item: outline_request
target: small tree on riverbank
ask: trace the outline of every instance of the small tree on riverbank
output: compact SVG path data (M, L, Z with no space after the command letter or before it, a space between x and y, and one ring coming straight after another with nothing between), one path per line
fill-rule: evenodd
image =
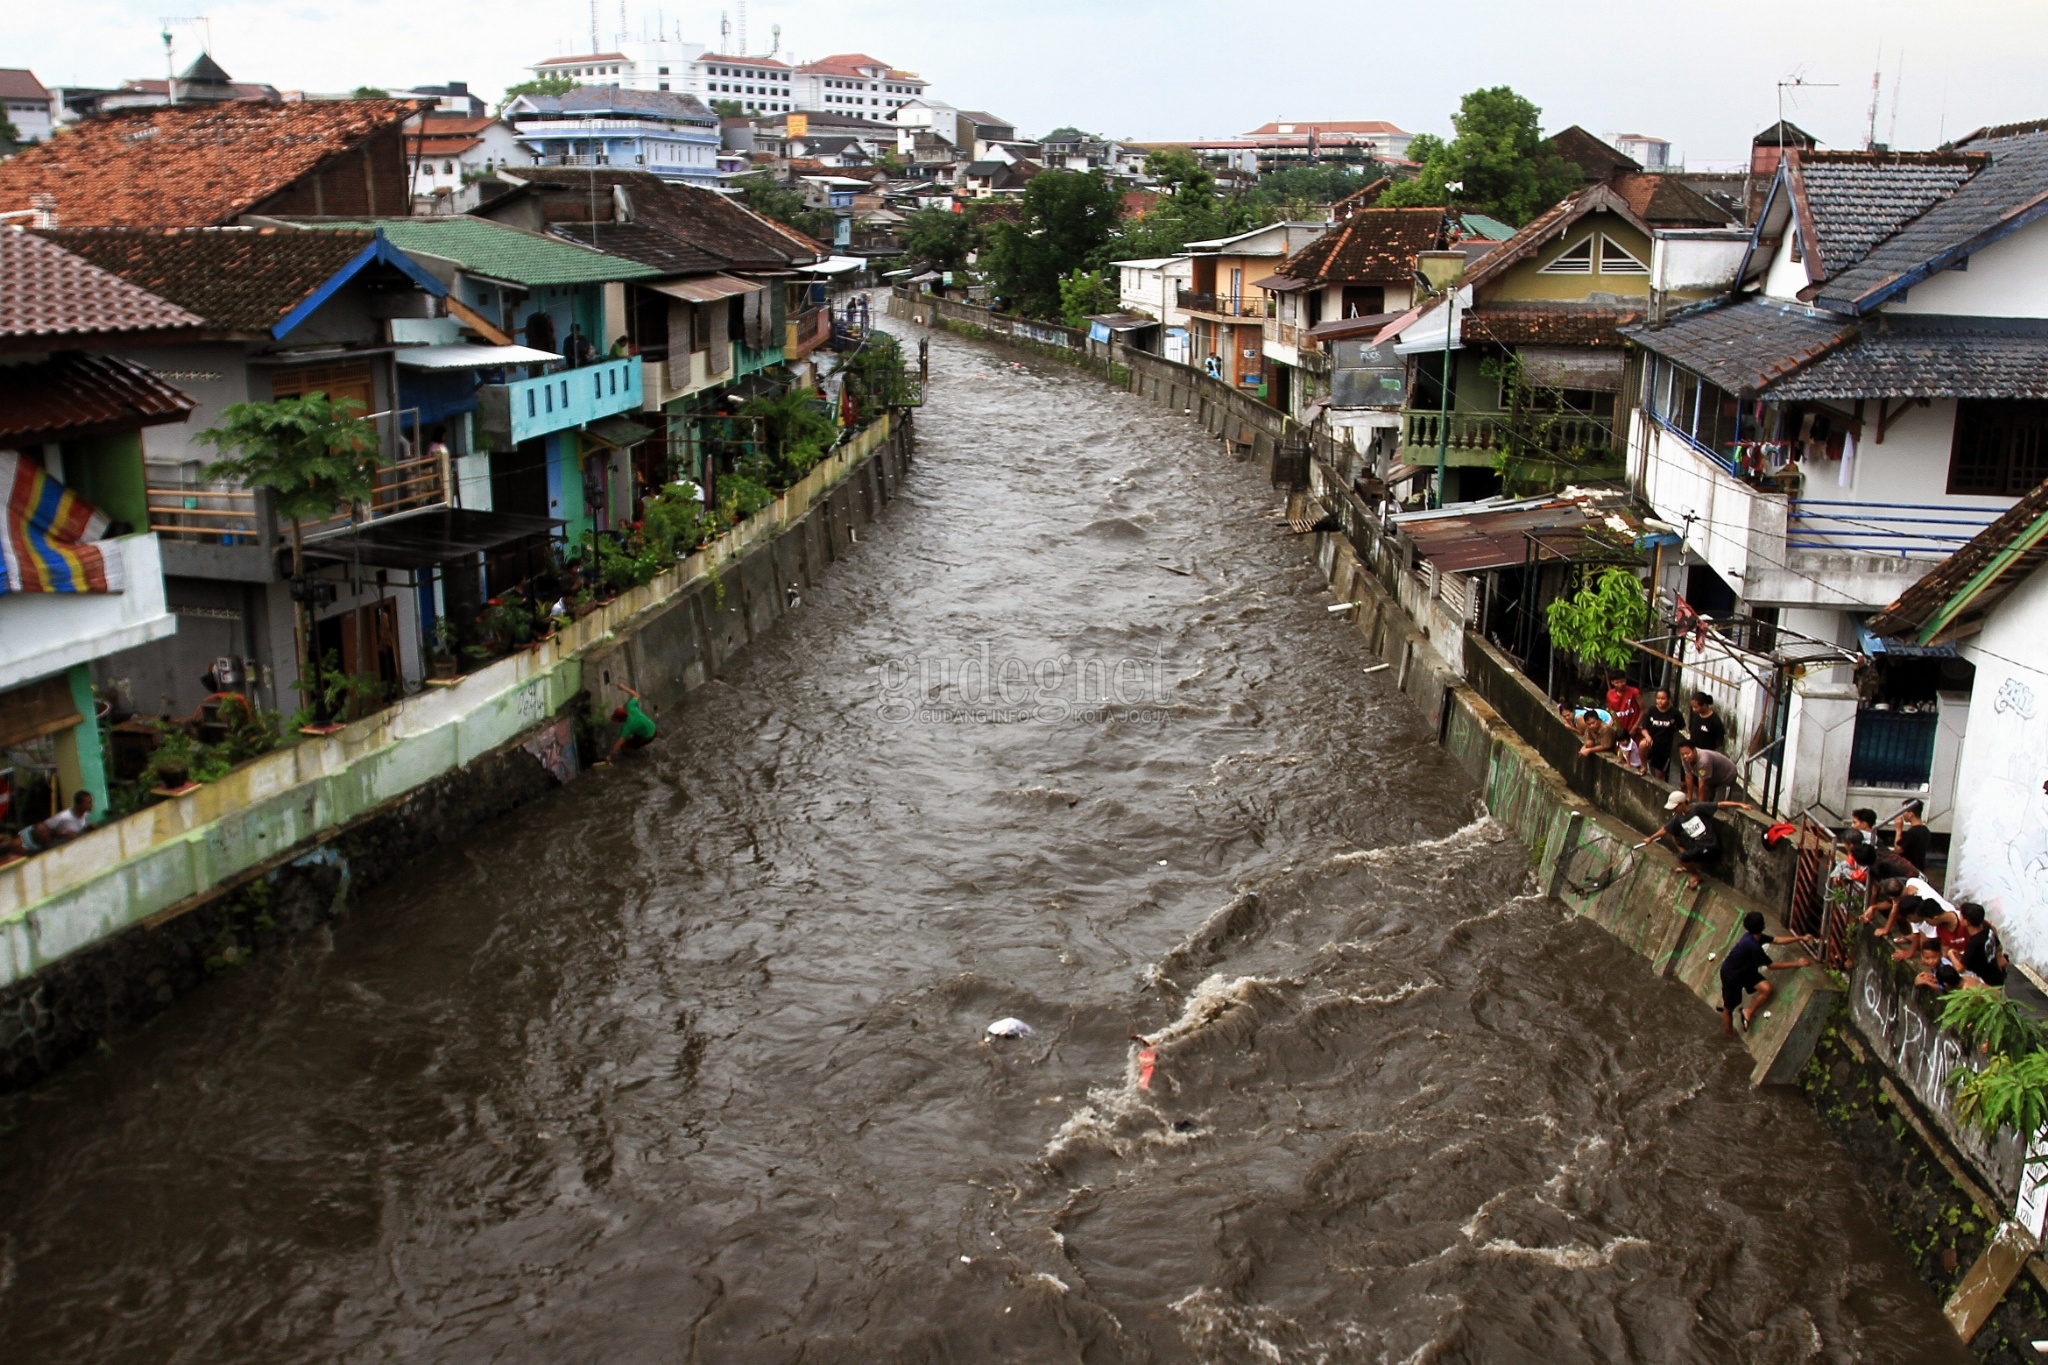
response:
M276 514L290 523L293 578L303 576L303 524L326 518L372 498L379 460L376 427L360 415L364 405L356 399L331 400L322 392L264 403L236 403L223 410L221 424L199 433L197 439L220 450L227 457L208 466L202 476L208 480L224 480L269 493ZM313 662L312 687L318 688L316 652L310 649L311 619L302 605L296 643L301 673Z
M1631 572L1619 567L1603 568L1570 597L1554 600L1546 610L1553 645L1596 668L1624 668L1634 656L1629 641L1639 638L1649 623L1649 608L1642 582Z

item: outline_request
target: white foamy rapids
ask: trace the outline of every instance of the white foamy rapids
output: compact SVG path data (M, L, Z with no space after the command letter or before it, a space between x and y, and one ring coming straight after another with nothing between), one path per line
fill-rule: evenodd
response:
M1149 1035L1152 1045L1162 1050L1205 1031L1233 1011L1251 1005L1260 989L1293 984L1250 975L1226 978L1222 973L1215 973L1204 979L1188 997L1178 1018L1164 1028ZM1134 1050L1128 1071L1130 1082L1134 1087L1137 1073Z
M1230 1347L1254 1359L1281 1362L1288 1357L1273 1335L1295 1326L1291 1321L1275 1313L1228 1302L1219 1291L1204 1287L1173 1301L1169 1307L1186 1321L1189 1343L1215 1351L1227 1351Z
M1496 844L1513 835L1508 827L1488 814L1481 814L1471 822L1435 839L1335 854L1325 860L1324 867L1333 868L1363 864L1370 865L1396 864L1413 865L1420 855L1437 851L1460 853Z
M1510 1240L1495 1238L1474 1248L1483 1254L1513 1257L1568 1270L1583 1270L1603 1267L1611 1264L1618 1249L1631 1246L1646 1247L1650 1244L1643 1239L1630 1236L1617 1236L1599 1247L1526 1247Z

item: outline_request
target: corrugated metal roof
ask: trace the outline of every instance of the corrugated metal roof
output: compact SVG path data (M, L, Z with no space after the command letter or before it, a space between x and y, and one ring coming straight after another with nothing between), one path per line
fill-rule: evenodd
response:
M1435 564L1439 571L1467 573L1522 565L1531 558L1530 533L1542 533L1543 559L1570 558L1585 540L1588 530L1601 520L1575 500L1560 499L1538 505L1435 514L1413 520L1395 519L1402 532L1415 542L1417 554Z
M324 223L306 225L320 229L381 229L388 240L406 252L450 259L476 274L528 286L551 286L644 279L663 273L651 267L485 219L463 216L439 218L378 219L352 223Z

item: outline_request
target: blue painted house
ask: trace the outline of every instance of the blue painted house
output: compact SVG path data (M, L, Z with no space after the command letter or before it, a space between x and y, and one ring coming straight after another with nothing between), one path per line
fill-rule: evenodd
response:
M669 179L717 184L721 136L719 116L694 96L666 91L646 91L607 86L581 86L560 96L524 95L513 101L505 115L535 159L533 165L548 167L609 167L644 171Z

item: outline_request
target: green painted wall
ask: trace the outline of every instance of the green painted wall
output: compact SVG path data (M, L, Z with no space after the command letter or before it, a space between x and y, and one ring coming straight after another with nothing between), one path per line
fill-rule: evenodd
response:
M66 442L62 445L66 485L116 521L128 523L137 531L147 529L148 519L141 432L129 431L111 435Z

